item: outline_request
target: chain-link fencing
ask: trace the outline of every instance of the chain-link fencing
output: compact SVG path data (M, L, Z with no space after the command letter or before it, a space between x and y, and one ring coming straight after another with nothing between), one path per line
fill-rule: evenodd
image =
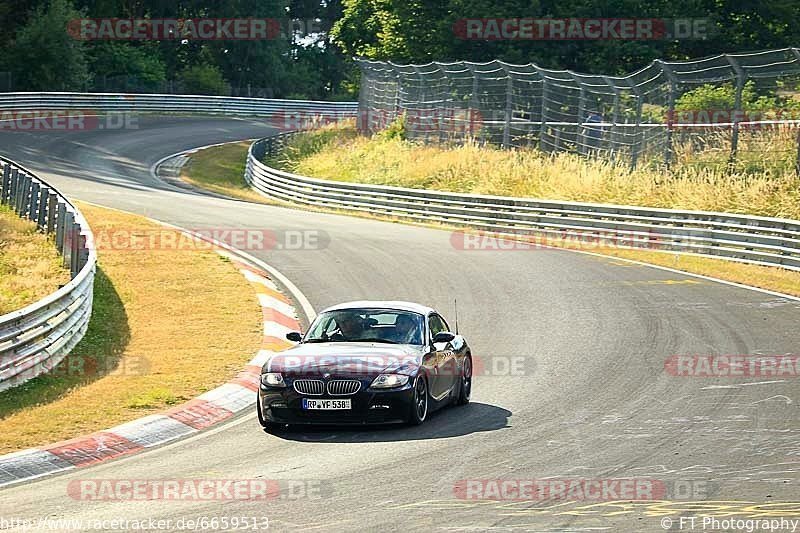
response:
M791 48L752 53L726 54L690 61L657 61L627 76L610 76L544 69L533 64L517 65L496 61L485 63L460 62L407 65L359 59L362 73L359 128L366 133L376 132L403 116L407 138L427 142L462 142L469 138L510 148L534 147L546 152L565 152L602 157L635 167L643 165L695 165L745 171L777 171L797 169L800 144L800 48Z

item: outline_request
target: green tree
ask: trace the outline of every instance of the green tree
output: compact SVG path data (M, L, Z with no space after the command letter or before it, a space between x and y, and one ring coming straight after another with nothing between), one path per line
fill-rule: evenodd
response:
M51 0L48 5L37 8L31 15L27 24L20 29L8 50L9 66L15 81L17 90L85 90L90 78L84 43L71 37L66 30L69 22L82 16L68 0Z
M157 91L166 79L165 65L161 60L153 46L137 46L132 44L116 42L99 42L89 49L89 61L91 70L94 74L95 82L100 88L105 88L106 84L100 85L100 80L113 79L120 77L125 78L125 86L130 82L139 90Z
M179 79L183 84L185 92L193 94L220 95L227 94L229 87L225 80L221 71L217 66L210 64L202 64L189 67L184 70L180 73Z

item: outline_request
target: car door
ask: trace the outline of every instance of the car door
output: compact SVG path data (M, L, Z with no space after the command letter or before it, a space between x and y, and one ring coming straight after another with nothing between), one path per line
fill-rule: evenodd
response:
M433 397L440 400L453 387L456 380L456 363L455 356L450 343L435 343L433 346L435 353L436 366L435 383L431 384L431 391ZM444 331L449 331L448 326L442 317L435 313L430 315L428 319L431 338L431 342L436 333Z

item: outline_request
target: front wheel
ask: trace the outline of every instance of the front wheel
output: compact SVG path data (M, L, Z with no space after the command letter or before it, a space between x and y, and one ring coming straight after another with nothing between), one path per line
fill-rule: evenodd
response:
M418 375L414 388L413 401L411 407L411 413L409 419L409 423L413 425L421 425L426 419L428 411L428 390L427 383L423 375Z
M460 391L457 403L457 405L465 405L470 402L472 383L472 367L471 356L467 355L464 359L460 383Z

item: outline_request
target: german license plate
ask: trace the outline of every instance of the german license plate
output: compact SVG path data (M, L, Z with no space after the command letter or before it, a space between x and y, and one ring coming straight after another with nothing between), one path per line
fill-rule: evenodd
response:
M351 399L316 399L302 398L302 408L306 410L347 410L351 409Z

